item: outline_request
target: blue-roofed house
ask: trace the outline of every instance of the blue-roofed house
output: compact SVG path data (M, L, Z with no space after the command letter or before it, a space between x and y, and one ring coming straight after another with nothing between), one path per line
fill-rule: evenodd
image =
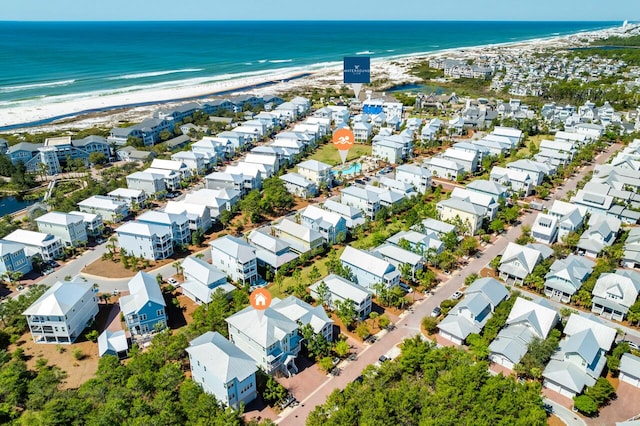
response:
M122 296L119 301L120 307L125 320L126 325L131 334L132 338L156 332L164 329L167 325L166 304L159 285L155 277L147 272L139 271L128 283L129 295Z
M372 293L368 290L346 279L334 274L331 274L310 286L309 285L310 293L318 303L326 303L329 309L335 309L338 303L342 303L347 300L353 301L359 318L363 320L367 318L371 312L372 302ZM321 292L319 289L323 282L325 284L329 293L328 300L321 301Z
M560 343L559 349L552 355L551 359L543 373L544 387L570 398L582 392L585 386L593 386L602 373L606 364L606 353L610 350L616 335L616 330L605 324L593 315L582 315L573 313L564 328L565 337Z
M210 302L214 293L220 291L227 295L237 288L228 282L226 274L204 260L191 256L185 258L181 264L184 280L180 286L183 294L198 304L206 303Z
M593 261L581 256L571 255L564 259L558 259L551 265L550 270L545 277L545 285L544 292L547 297L560 301L563 303L569 303L573 294L574 294L581 288L582 284L591 274L595 265Z
M499 266L500 278L506 281L512 279L516 283L522 284L527 276L532 273L535 266L543 260L542 254L537 250L529 247L523 246L510 242L504 250Z
M376 284L382 283L388 288L399 285L400 272L390 263L380 257L365 251L354 248L350 246L346 246L340 258L342 265L349 268L353 274L355 283L363 287L373 291Z
M540 298L533 301L518 297L515 302L503 327L489 346L489 358L492 362L512 370L526 353L531 342L536 338L544 340L559 320L558 312L544 299Z
M508 297L508 291L500 282L492 278L482 278L477 280L466 290L464 299L458 303L438 325L438 334L446 339L451 341L456 344L460 345L464 344L465 339L472 333L479 333L484 327L486 323L491 317L497 305Z
M191 341L189 346L186 350L189 356L190 366L193 380L202 386L203 390L207 393L215 396L216 400L227 406L237 409L242 405L247 404L255 399L257 395L257 388L255 374L258 369L255 361L243 351L223 336L217 332L209 331Z
M129 347L125 330L114 331L106 330L98 336L98 352L100 357L107 355L115 356L122 359L127 357Z

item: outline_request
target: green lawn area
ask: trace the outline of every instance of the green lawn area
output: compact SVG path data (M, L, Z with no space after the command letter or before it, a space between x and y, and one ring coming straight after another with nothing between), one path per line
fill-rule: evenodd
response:
M326 277L328 273L325 263L327 261L326 256L323 256L315 261L315 262L301 269L301 276L303 281L307 286L313 284L308 280L309 273L315 265L318 269L322 278ZM275 283L270 284L268 287L272 297L284 298L288 296L285 292L285 290L295 285L295 282L292 276L286 276L280 286ZM338 258L342 253L345 247L340 247L337 251Z
M332 143L327 143L316 150L308 159L312 159L334 166L341 164L340 156L338 151ZM372 151L372 145L356 144L348 151L347 161L351 161L363 156L370 156Z
M521 148L517 153L517 157L527 157L531 154L529 150L529 145L533 142L538 149L543 139L553 139L552 135L540 134L538 135L528 137L525 143L525 147Z

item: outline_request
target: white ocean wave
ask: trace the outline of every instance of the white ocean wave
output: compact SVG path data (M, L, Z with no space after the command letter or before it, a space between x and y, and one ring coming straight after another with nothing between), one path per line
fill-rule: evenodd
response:
M293 61L293 59L284 59L282 60L270 60L267 62L272 63L288 63Z
M186 69L181 69L161 71L127 74L119 76L111 77L110 76L109 80L132 79L145 78L149 77L153 77L172 74L179 73L185 73L202 71L205 69L199 68L184 68Z
M374 51L366 50L367 51L356 52L356 55L368 55L375 54L375 52Z
M65 80L52 82L42 83L36 83L20 85L12 86L0 87L0 93L8 93L20 91L40 88L47 87L53 87L64 86L72 84L77 80L71 79L69 80Z

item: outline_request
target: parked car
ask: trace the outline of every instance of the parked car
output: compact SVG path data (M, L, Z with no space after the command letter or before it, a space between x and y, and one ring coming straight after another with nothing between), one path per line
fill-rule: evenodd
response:
M451 297L452 300L456 300L460 299L463 295L464 294L460 291L456 291Z
M411 292L412 290L410 286L402 282L400 282L399 285L399 287L403 289L406 292Z
M438 306L437 306L432 310L431 314L431 318L432 317L436 318L440 316L441 312L441 308Z
M167 281L170 284L176 286L174 285L178 285L178 281L175 278L171 277L172 278L168 278Z
M382 363L383 363L389 360L389 358L384 355L381 355L379 358L379 362Z

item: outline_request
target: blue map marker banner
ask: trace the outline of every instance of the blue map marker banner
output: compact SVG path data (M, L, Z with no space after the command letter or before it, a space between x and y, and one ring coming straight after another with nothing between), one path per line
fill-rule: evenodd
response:
M343 68L344 83L370 83L370 57L356 56L358 57L344 57Z

